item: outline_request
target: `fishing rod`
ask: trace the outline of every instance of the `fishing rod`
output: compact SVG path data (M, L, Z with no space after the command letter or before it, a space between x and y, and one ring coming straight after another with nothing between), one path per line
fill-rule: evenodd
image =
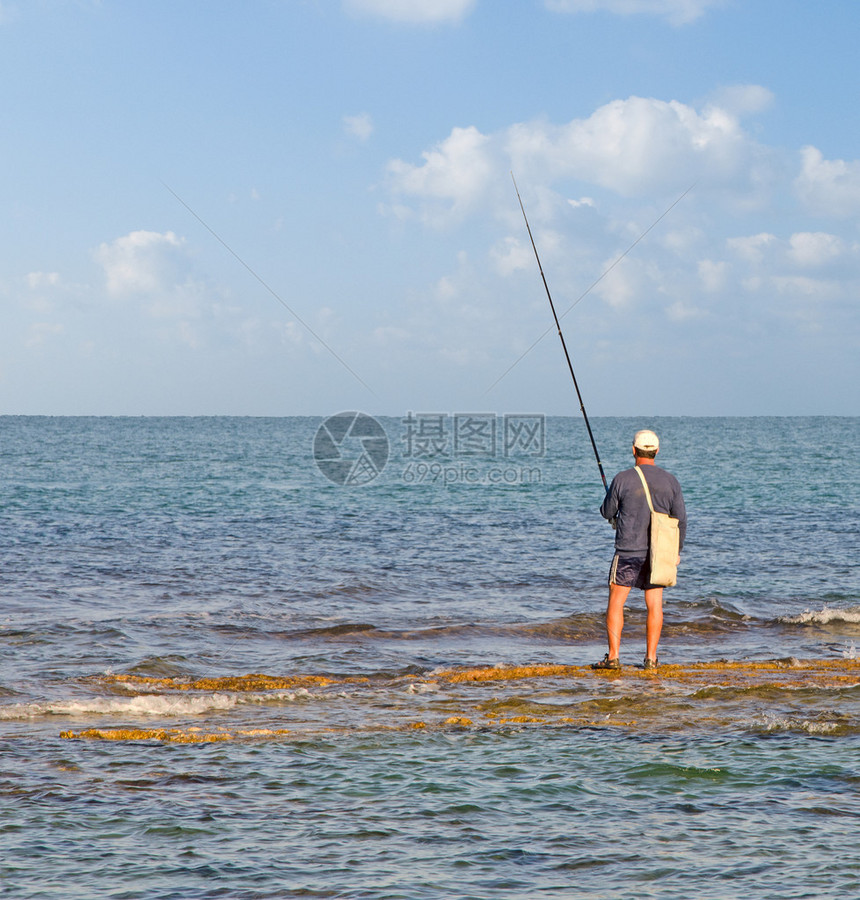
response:
M550 305L557 330L579 402L581 410L597 463L604 488L608 492L609 488L593 434L586 411L560 324L538 253L520 194L512 171L511 174L512 179L537 263Z

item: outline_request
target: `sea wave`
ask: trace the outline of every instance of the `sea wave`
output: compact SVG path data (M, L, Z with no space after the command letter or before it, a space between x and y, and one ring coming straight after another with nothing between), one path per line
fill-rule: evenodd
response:
M807 610L797 615L778 617L777 622L788 625L815 625L819 626L838 625L860 625L860 606L839 609L825 606L820 610Z
M238 699L226 694L209 694L204 696L180 697L153 695L137 696L125 699L111 698L77 698L65 700L47 700L0 707L0 720L32 719L50 716L67 716L96 715L141 717L175 715L198 715L213 711L229 710L236 706Z
M823 714L819 718L811 719L788 716L766 716L751 723L749 727L752 732L769 734L774 733L802 733L819 736L842 736L860 733L860 727L855 719L843 716L828 716Z
M58 716L72 717L89 716L124 717L142 718L155 717L201 716L212 712L229 711L242 704L285 701L292 702L308 693L300 690L247 694L241 695L217 692L188 696L153 694L148 693L127 698L106 698L92 697L22 703L0 707L0 722Z
M524 621L485 621L479 620L438 622L411 627L396 627L384 622L347 622L288 632L268 632L271 636L290 641L332 640L353 642L418 641L439 641L491 637L544 641L566 641L602 639L605 632L605 609L602 605L594 609L573 612L554 619L535 618ZM773 620L746 613L726 601L709 598L667 606L667 619L674 628L682 628L689 634L709 635L735 631L740 627L750 628L773 624ZM631 604L626 614L631 623L645 622L645 607Z

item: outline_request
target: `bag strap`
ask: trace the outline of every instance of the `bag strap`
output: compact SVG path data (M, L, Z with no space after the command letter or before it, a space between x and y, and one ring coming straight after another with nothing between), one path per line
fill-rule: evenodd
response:
M654 508L652 502L649 488L647 482L641 469L639 466L636 466L636 471L640 478L642 482L644 489L649 508L652 513L654 512Z

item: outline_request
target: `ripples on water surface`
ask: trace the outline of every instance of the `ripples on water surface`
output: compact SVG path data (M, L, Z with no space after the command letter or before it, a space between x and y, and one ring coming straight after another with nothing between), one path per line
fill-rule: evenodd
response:
M665 444L660 459L683 483L691 521L680 584L668 592L660 674L638 671L645 636L641 597L630 598L621 675L597 675L586 666L603 652L602 617L612 534L596 513L600 482L582 426L576 419L548 419L538 479L508 485L418 482L406 470L399 419L384 420L393 454L381 478L361 488L340 488L320 476L310 454L319 419L0 419L0 592L0 883L10 896L129 897L836 897L860 893L856 856L860 671L854 644L860 636L860 483L850 456L859 431L857 419L669 419L652 422ZM608 473L626 466L634 420L596 419L593 425ZM731 452L708 453L716 434ZM499 459L468 460L486 473Z

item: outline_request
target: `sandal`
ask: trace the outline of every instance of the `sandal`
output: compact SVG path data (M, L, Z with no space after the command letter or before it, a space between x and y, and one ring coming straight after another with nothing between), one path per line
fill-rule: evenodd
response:
M645 657L643 667L646 670L656 670L658 667L658 659Z
M607 653L602 660L591 665L591 668L597 670L621 670L621 665L618 657L610 659Z

